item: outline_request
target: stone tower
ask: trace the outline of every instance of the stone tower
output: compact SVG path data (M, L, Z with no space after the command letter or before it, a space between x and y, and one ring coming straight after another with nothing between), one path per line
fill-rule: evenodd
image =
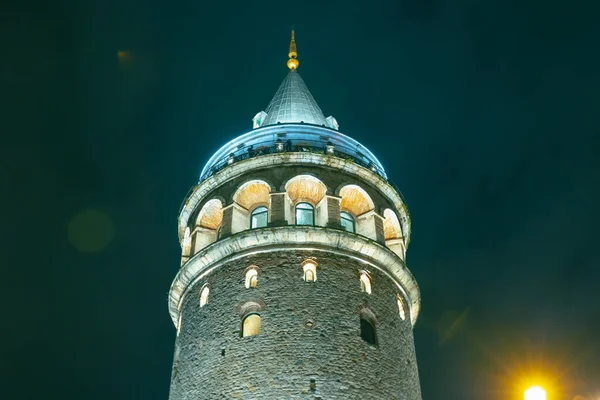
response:
M367 148L339 131L336 119L324 115L299 75L296 45L292 33L288 64L289 71L268 107L253 118L253 130L228 142L210 158L179 214L179 236L183 251L181 267L169 292L169 311L177 332L169 400L246 399L336 399L421 400L412 329L420 309L420 291L404 260L410 234L410 216L399 191L390 183L380 162Z

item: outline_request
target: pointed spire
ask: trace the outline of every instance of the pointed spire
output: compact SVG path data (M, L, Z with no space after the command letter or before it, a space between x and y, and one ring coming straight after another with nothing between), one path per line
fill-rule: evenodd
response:
M319 125L327 125L326 120L322 112L300 75L297 71L290 70L277 91L266 110L267 116L262 123L262 126L280 123L297 123L301 122Z
M297 52L295 40L295 32L292 28L291 39L289 49L289 54L288 52L289 59L287 63L288 68L292 71L294 71L298 68L299 62L297 59Z
M297 52L295 40L295 33L292 28L291 40L288 54L289 58L287 65L290 70L272 99L265 111L256 115L253 120L255 128L282 123L304 123L324 126L338 130L337 122L332 117L326 118L301 77L297 70L299 63L297 59Z

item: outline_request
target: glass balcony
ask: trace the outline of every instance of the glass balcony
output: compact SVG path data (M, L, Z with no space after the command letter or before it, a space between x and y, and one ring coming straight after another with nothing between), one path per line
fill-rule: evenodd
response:
M215 153L204 167L200 175L200 182L230 165L234 163L245 159L274 153L287 152L308 152L324 154L350 160L375 172L385 179L388 179L381 164L371 152L355 140L335 130L320 126L300 123L301 124L287 124L273 125L262 128L255 129L230 141Z

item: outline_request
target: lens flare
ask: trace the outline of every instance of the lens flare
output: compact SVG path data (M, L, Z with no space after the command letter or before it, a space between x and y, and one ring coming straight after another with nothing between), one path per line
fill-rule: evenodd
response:
M525 395L524 400L546 400L546 392L541 387L537 386L533 386L525 391Z

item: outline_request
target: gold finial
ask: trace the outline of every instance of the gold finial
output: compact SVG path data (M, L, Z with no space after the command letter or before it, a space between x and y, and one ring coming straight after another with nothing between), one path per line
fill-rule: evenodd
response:
M289 59L287 63L288 68L292 71L294 71L298 68L299 62L297 59L297 53L295 39L295 33L293 29L292 28L291 40L289 48Z

